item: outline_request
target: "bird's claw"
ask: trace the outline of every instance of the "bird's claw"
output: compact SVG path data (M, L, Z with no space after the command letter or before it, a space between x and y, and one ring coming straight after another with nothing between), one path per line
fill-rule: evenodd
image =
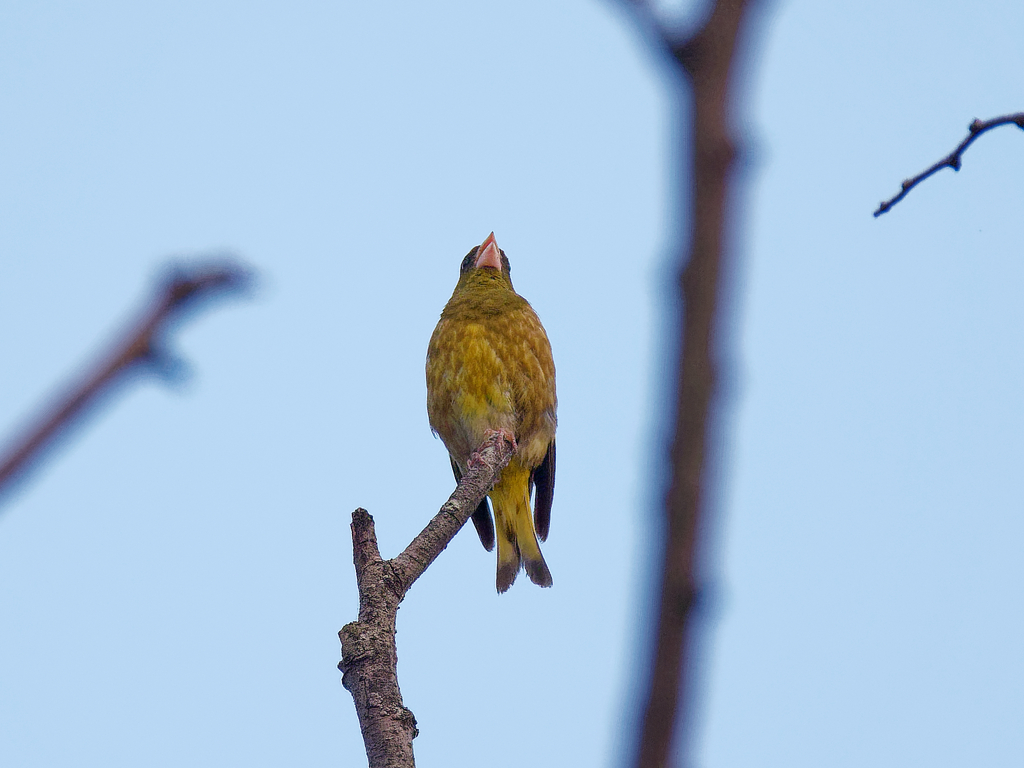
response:
M485 440L489 440L495 437L498 437L508 442L512 445L513 451L517 451L518 447L516 439L514 435L510 430L502 429L493 430L489 429L484 432Z
M489 429L484 432L485 443L490 441L497 437L510 443L514 453L519 449L514 435L511 431L503 429L493 430ZM478 451L474 451L470 456L468 462L468 469L485 464Z

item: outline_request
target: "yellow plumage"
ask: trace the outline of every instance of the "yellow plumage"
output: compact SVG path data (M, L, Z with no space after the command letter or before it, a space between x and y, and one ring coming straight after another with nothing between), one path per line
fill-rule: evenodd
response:
M512 287L507 258L497 247L493 234L465 257L456 290L443 311L429 343L426 368L428 414L431 427L445 442L457 480L466 471L472 452L480 446L489 430L502 430L515 437L517 451L489 494L494 513L493 528L485 500L472 518L485 547L490 550L496 535L498 548L497 587L500 593L510 588L522 564L533 582L546 587L553 582L537 541L547 536L554 483L556 410L555 369L547 336L534 310ZM536 486L536 514L531 516L530 494Z

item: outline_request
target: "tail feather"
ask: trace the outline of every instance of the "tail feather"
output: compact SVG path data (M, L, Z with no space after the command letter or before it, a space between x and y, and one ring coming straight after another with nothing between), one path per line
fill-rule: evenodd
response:
M521 567L521 558L514 534L507 524L508 520L495 505L495 510L497 541L497 566L496 585L498 593L504 593L511 587L515 580Z
M523 507L516 509L515 519L517 544L528 576L533 583L542 587L550 587L553 583L552 577L541 552L537 536L535 532L528 504Z
M504 592L513 584L520 569L524 566L530 581L542 587L550 587L554 582L541 552L530 508L529 491L529 474L525 469L518 473L511 463L490 495L494 514L497 537L498 559L496 584L499 592Z

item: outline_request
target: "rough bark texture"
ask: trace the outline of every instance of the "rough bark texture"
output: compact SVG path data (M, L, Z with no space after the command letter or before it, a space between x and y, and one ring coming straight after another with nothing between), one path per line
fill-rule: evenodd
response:
M728 232L731 227L729 203L730 174L735 154L730 115L730 86L737 41L750 2L743 0L718 0L703 27L689 39L679 40L646 13L643 17L671 59L692 83L693 129L679 134L691 137L692 177L691 209L684 218L693 222L688 254L681 253L679 282L682 299L681 357L677 369L678 374L675 431L671 450L672 476L666 500L666 534L660 592L656 646L636 758L639 768L661 768L669 764L673 748L673 735L687 725L683 704L687 701L687 662L692 633L691 618L697 592L696 560L706 501L708 423L716 392L716 368L720 354L717 328L720 287ZM643 3L633 6L648 11Z
M49 408L0 457L0 495L24 475L41 453L93 404L128 372L147 364L157 373L166 373L177 366L166 347L166 335L173 322L181 317L186 309L195 308L201 300L242 290L251 283L252 275L248 270L229 261L219 260L170 267L160 282L156 295L141 317L79 383L73 386Z
M418 734L415 718L403 703L397 680L397 651L395 639L397 607L404 593L392 563L381 558L376 541L373 520L366 510L358 509L353 513L352 530L355 568L360 599L359 618L341 629L342 659L343 684L353 695L370 766L414 766L412 739Z
M338 668L343 672L343 685L353 696L370 768L411 768L414 764L412 741L418 733L414 714L404 706L397 678L396 617L398 608L412 584L440 554L473 513L513 454L514 446L504 433L493 433L478 450L475 459L451 496L422 531L401 554L391 560L382 560L376 540L373 519L363 508L354 511L352 521L353 555L359 595L359 619L344 626L339 633L343 656Z

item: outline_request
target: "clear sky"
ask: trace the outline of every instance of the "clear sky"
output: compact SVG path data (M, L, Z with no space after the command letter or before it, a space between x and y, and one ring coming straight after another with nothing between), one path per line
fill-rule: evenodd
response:
M505 596L494 594L494 558L465 530L410 593L399 615L400 676L405 700L421 723L415 751L422 766L619 765L645 651L642 641L665 454L669 251L688 226L676 214L676 100L662 70L616 5L606 2L425 3L3 2L0 12L0 434L10 434L133 315L166 258L231 248L261 273L254 299L218 306L186 326L175 341L194 373L179 387L143 382L89 421L0 511L0 764L14 766L359 765L365 760L351 699L340 685L338 629L357 612L347 521L354 506L370 509L386 556L400 551L453 488L446 452L427 427L423 366L426 343L465 253L493 230L511 260L516 286L543 318L554 348L559 388L558 477L550 537L544 549L556 586L542 592L523 579ZM1024 507L1020 482L1024 445L1024 133L1003 127L972 146L960 173L943 172L878 221L870 216L878 202L958 143L971 119L1024 110L1024 6L1015 1L978 3L776 2L760 28L746 84L746 190L731 292L730 345L711 565L713 610L705 635L696 726L698 763L708 766L1019 766L1024 758Z

